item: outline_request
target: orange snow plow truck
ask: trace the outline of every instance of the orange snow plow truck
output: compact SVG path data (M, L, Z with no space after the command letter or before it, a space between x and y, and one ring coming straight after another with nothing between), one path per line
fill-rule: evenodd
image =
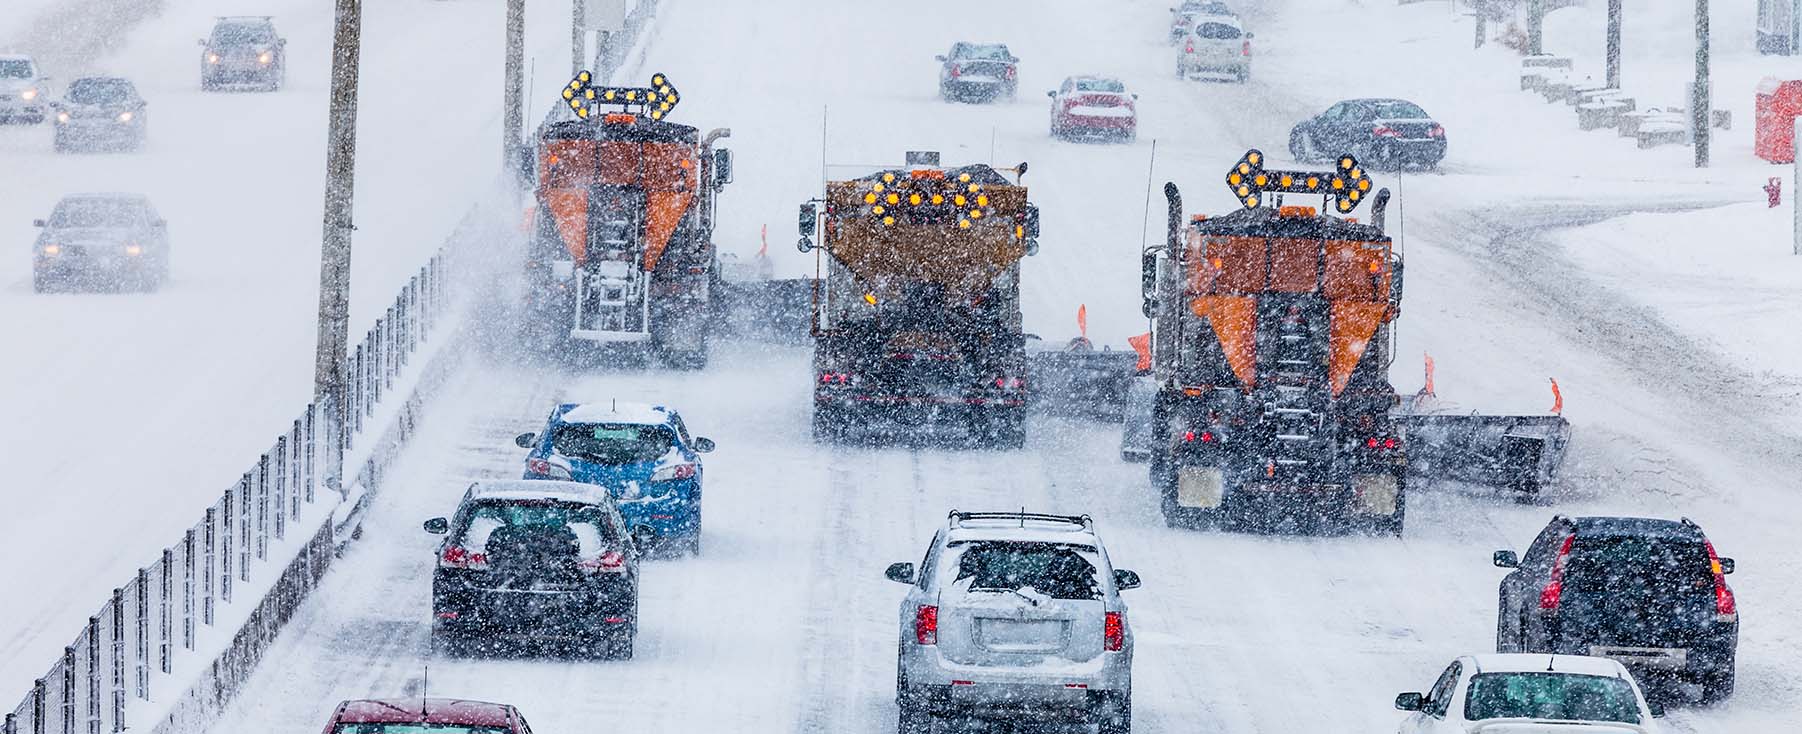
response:
M535 209L527 272L529 327L533 341L554 354L587 343L661 362L679 370L705 367L714 319L714 293L719 287L718 259L713 237L717 193L731 180L731 152L713 145L731 131L719 128L703 136L696 128L665 120L681 98L664 74L654 74L650 88L595 87L588 72L581 72L561 93L572 114L540 126L537 137Z

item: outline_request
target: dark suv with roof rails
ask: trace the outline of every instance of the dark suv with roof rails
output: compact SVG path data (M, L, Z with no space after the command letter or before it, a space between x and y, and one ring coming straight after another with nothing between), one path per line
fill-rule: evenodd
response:
M947 101L984 102L1000 99L1013 100L1017 92L1017 66L1019 59L1013 55L1005 44L960 42L955 42L947 54L935 57L941 64L939 83L940 96Z
M1643 680L1667 679L1698 684L1705 704L1722 700L1733 692L1739 623L1735 598L1724 577L1734 571L1734 559L1720 557L1699 526L1687 518L1677 521L1647 518L1555 516L1519 559L1512 550L1495 551L1493 565L1514 569L1500 584L1496 651L1592 655L1619 660Z

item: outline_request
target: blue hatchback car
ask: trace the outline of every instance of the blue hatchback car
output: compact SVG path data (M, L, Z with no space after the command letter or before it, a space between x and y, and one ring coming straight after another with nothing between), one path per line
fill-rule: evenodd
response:
M702 525L702 466L699 454L714 450L713 440L691 436L676 411L660 406L614 401L589 404L567 403L555 407L543 432L521 434L514 440L519 447L531 449L526 460L524 479L570 480L606 487L616 499L620 513L636 534L641 526L651 530L655 544L693 554L699 554Z

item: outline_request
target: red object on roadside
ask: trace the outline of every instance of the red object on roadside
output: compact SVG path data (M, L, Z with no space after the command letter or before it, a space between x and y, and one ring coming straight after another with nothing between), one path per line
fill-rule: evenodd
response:
M1768 207L1773 208L1778 207L1781 203L1781 177L1770 177L1767 183L1763 188L1767 195L1768 203Z
M1794 147L1793 130L1795 118L1802 113L1802 80L1782 80L1767 77L1758 84L1756 98L1755 155L1772 163L1794 163Z

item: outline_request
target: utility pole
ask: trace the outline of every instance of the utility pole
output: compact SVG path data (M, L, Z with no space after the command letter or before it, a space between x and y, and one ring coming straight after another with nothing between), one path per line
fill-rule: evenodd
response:
M503 118L503 159L506 170L515 170L516 166L518 140L523 124L523 57L525 0L507 0L505 27L505 44Z
M348 301L352 248L356 128L360 47L360 0L336 0L333 57L330 90L326 188L324 199L316 359L315 400L324 412L327 457L324 462L326 486L340 492L343 487L343 458L348 420L346 360L348 347Z
M1622 0L1608 0L1606 34L1606 86L1611 89L1621 88L1620 77L1620 66L1622 19Z
M1528 39L1530 55L1543 55L1542 33L1543 21L1545 13L1544 0L1528 0Z
M1709 11L1708 0L1696 0L1695 22L1696 40L1696 76L1691 99L1692 113L1691 121L1695 167L1702 168L1709 166L1709 156L1711 104L1709 82Z
M585 59L585 39L588 28L588 22L586 4L585 0L572 0L572 13L571 70L570 74L572 78L579 74L583 67Z

